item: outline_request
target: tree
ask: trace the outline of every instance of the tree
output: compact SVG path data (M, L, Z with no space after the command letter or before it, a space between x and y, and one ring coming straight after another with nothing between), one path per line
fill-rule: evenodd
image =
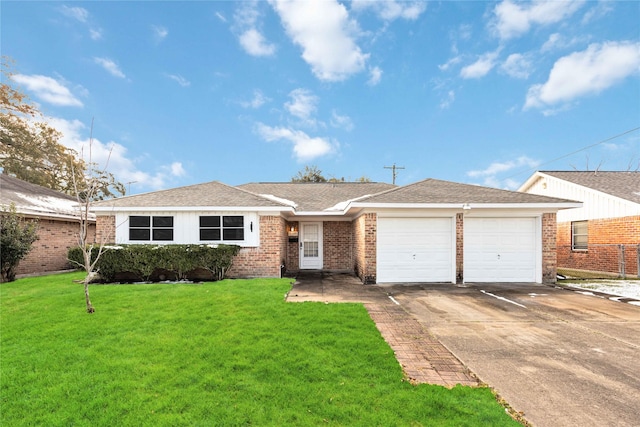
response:
M12 73L9 69L10 59L2 57L2 74L4 78L0 84L0 166L3 172L32 183L75 196L74 181L81 181L83 174L95 172L95 165L85 163L77 152L60 144L62 134L48 124L39 110L29 101L28 97L10 85ZM125 186L110 173L94 174L100 183L100 190L93 194L98 200L125 194Z
M20 261L29 253L32 248L32 244L38 239L37 230L37 222L33 221L27 221L18 215L16 209L15 204L12 203L8 208L5 205L0 216L0 243L1 265L1 277L2 281L11 281L15 280L15 269Z
M299 171L296 176L292 177L291 182L313 182L317 183L322 182L327 182L327 180L322 174L322 172L317 166L313 165L314 166L305 166L304 171Z

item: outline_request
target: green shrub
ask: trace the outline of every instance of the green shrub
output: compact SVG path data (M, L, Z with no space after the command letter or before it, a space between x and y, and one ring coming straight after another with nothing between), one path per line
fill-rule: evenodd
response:
M210 272L214 280L220 280L224 278L241 247L233 245L220 245L216 246L200 245L121 245L117 246L105 246L96 266L102 280L106 282L112 282L124 277L132 275L143 281L151 281L153 277L160 275L159 271L165 270L172 273L177 280L188 279L194 270L203 269ZM83 255L80 247L75 247L68 250L68 258L73 265L81 265L83 261ZM97 247L92 250L92 262L99 252Z

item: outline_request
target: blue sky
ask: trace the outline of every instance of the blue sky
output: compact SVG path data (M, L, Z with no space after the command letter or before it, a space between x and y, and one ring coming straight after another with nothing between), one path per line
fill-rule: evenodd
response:
M429 178L515 189L536 170L634 170L640 167L640 130L640 109L640 1L483 2L479 1L406 2L360 1L223 1L33 2L4 0L1 6L1 53L15 59L13 80L45 113L49 122L63 132L63 144L86 153L93 119L93 160L104 164L109 156L108 169L134 193L216 180L233 185L256 181L287 181L306 165L317 165L325 176L354 180L363 176L379 182L391 182L390 165L402 166L396 182L402 185Z

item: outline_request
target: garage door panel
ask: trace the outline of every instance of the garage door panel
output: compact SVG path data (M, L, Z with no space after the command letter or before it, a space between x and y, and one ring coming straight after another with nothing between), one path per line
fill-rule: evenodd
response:
M377 281L381 283L390 282L434 282L451 281L453 276L452 269L453 264L452 249L453 242L452 233L452 218L379 218L378 223L377 264Z
M537 277L536 234L537 222L535 218L466 218L464 225L464 281L469 282L535 282Z

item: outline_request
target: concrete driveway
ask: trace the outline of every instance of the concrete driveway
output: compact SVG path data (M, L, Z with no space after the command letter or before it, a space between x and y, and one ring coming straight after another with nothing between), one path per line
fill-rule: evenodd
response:
M523 412L526 419L536 426L640 426L640 307L543 285L519 284L484 284L460 286L443 284L379 286L391 295L446 347L483 381L495 389L516 411Z

